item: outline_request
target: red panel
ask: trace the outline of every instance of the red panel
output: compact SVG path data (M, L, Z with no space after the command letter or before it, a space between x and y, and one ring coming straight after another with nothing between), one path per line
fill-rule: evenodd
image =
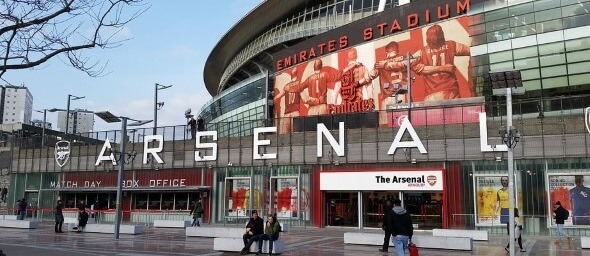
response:
M447 205L444 216L446 224L445 228L449 226L453 227L456 226L465 226L465 220L461 214L465 214L463 206L464 202L460 199L464 197L464 189L461 180L461 166L459 162L448 162L447 165L447 172L446 170L447 178L445 181L445 201L443 205ZM454 215L458 214L459 217L452 220L449 218Z

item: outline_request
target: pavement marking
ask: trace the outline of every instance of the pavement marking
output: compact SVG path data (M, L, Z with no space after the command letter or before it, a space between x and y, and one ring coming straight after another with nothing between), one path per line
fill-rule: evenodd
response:
M311 240L306 240L305 242L301 242L288 244L287 243L285 251L292 251L298 249L299 246L310 244L323 241L333 240L335 238L329 237L325 237L323 238Z

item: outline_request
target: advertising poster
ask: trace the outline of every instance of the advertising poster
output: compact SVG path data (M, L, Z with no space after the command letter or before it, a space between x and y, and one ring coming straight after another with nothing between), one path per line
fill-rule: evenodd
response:
M409 99L408 93L411 91L413 103L428 102L435 104L445 101L476 97L474 85L470 80L469 69L471 59L470 54L470 41L467 18L462 17L433 24L345 49L280 71L275 77L273 98L279 133L289 133L292 129L292 118L306 116L376 111L390 109L405 108ZM387 115L384 110L379 118L380 126L397 126L397 116ZM477 116L467 110L464 117L462 112L454 119L470 122L477 122ZM410 75L415 78L409 91L407 72L408 65L411 71ZM412 56L409 62L407 57L408 53Z
M297 217L298 192L297 185L297 179L293 178L281 178L277 180L276 203L276 209L277 217L282 218L286 218Z
M232 211L228 211L228 216L238 216L242 217L247 216L247 210L249 206L250 186L250 179L234 179L230 182L232 182L232 187L231 196L228 207Z
M561 203L562 207L569 211L569 218L565 221L564 226L585 226L590 225L590 188L585 186L583 182L587 179L590 179L590 175L576 174L548 174L548 182L549 204L548 208L551 217L555 209L555 205L558 201ZM555 224L555 219L551 218L548 222L551 226Z
M476 175L474 178L475 203L476 225L481 226L495 226L506 225L509 221L509 204L508 187L509 185L508 176L494 175ZM517 175L515 180L516 200L516 204L519 208L519 212L523 213L522 206L522 194L520 188L517 184L520 184L520 175ZM521 215L521 221L523 219Z

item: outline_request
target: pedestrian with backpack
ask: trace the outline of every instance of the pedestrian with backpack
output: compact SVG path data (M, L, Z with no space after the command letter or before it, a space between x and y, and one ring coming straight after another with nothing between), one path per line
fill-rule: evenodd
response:
M557 201L554 207L553 218L555 219L556 227L556 235L558 239L555 243L560 245L562 243L561 241L562 237L567 237L567 240L571 243L572 239L564 230L563 225L564 227L564 223L569 217L569 211L562 207L561 202Z
M388 230L391 232L392 240L395 247L396 253L399 256L405 256L405 251L410 243L413 235L413 227L411 217L408 211L401 206L401 200L397 199L393 199L393 208L391 209L392 213L390 213L388 222L389 228Z

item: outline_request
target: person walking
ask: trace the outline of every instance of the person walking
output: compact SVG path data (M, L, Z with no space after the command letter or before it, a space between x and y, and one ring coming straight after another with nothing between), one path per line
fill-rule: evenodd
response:
M193 217L193 221L191 225L192 227L196 226L200 226L203 210L202 204L200 198L195 204L194 208L193 208L189 214L190 216L192 213Z
M270 256L272 255L273 247L273 241L276 241L279 237L280 232L281 230L280 223L276 220L276 216L270 214L267 218L267 222L266 222L264 230L264 234L261 235L259 239L258 246L258 251L255 255L261 255L263 246L264 240L268 240L269 242L269 246L268 255Z
M5 187L3 187L1 193L1 198L2 202L6 202L6 198L8 193L8 189Z
M20 220L24 220L26 216L26 212L28 203L26 199L27 198L23 198L17 203L18 211L18 215L17 219Z
M515 239L518 243L520 250L520 252L526 252L522 245L522 240L521 235L522 225L519 225L519 212L518 208L515 208L514 211L514 235ZM510 240L505 248L506 251L509 252ZM511 225L507 224L507 231L510 232L510 226Z
M64 218L62 210L63 210L63 205L61 200L58 200L56 206L54 207L55 227L55 233L63 233L62 229L63 221L64 223Z
M401 202L399 199L395 199L393 202L392 214L391 212L388 222L389 229L393 237L392 240L395 247L396 252L398 256L404 256L409 243L413 235L413 227L411 217L408 211L401 206Z
M391 232L389 225L389 219L392 212L392 205L390 200L387 200L386 203L384 211L384 215L383 219L382 230L385 232L384 241L381 249L378 250L381 252L388 252L389 244L390 244Z
M78 215L78 230L75 232L79 233L83 232L85 228L89 218L89 215L85 208L81 208Z
M558 239L554 242L557 244L561 244L561 238L563 237L567 237L568 241L571 242L572 238L565 232L563 228L565 220L569 219L569 211L562 207L561 202L557 201L554 207L553 218L555 219L556 227L556 235Z

